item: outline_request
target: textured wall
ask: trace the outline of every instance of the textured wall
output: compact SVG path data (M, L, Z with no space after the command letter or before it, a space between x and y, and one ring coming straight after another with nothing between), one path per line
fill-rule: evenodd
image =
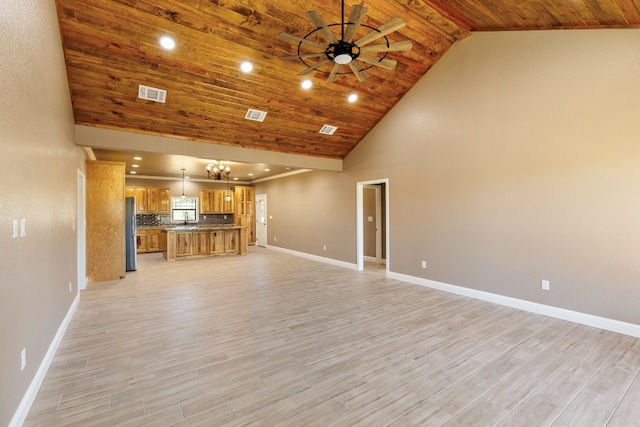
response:
M255 184L255 194L268 194L267 208L268 245L284 248L351 263L356 263L356 248L355 244L356 224L355 181L344 174L336 172L310 172L271 181Z
M355 263L356 252L355 217L356 182L389 178L390 252L387 257L391 271L633 323L640 324L637 302L640 298L640 191L640 148L637 123L640 116L640 49L640 30L579 30L477 33L455 45L344 160L344 173L314 172L256 185L256 194L267 193L269 202L269 244ZM551 281L550 292L541 291L542 279ZM421 269L421 260L427 260L428 269Z
M345 172L360 180L390 177L391 226L390 268L396 272L639 324L640 278L640 191L640 145L638 139L640 52L640 30L577 30L510 33L477 33L453 47L345 160ZM551 290L543 293L540 280L551 280ZM420 260L428 260L428 270L421 269Z
M125 210L124 201L125 163L92 161L87 161L86 192L87 204L86 208L87 216L87 275L90 282L98 282L116 280L125 276Z
M78 168L83 169L84 153L73 145L74 128L54 0L0 0L0 137L0 251L2 255L0 263L0 425L7 425L14 414L72 302L77 293L76 250L76 180ZM12 219L22 219L26 222L25 237L12 239ZM23 372L20 368L20 352L24 347L27 351L27 365Z

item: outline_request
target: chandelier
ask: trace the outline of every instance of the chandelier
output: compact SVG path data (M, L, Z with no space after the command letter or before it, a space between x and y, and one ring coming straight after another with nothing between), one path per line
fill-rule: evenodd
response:
M215 164L211 163L206 166L207 174L209 179L219 180L226 179L228 182L230 175L230 167L223 164L223 162L216 162Z

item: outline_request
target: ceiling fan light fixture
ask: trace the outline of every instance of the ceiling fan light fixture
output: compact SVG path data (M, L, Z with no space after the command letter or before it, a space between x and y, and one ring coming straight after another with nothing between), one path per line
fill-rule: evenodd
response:
M351 55L346 53L343 53L338 55L334 57L334 62L341 65L345 65L350 63L353 59Z

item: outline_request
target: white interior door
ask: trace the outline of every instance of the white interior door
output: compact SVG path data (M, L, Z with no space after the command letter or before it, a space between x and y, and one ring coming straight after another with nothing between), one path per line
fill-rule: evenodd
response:
M260 194L255 196L256 228L256 246L266 247L268 242L267 231L267 194Z

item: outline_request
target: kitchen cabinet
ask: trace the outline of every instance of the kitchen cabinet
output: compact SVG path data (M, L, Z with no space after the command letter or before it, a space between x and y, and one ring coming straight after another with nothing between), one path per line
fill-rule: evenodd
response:
M147 252L157 252L161 251L161 235L162 229L158 228L156 229L149 229L147 232Z
M142 229L138 228L136 232L137 253L154 252L161 252L161 236L162 228L146 228Z
M205 255L209 254L209 245L208 243L210 231L194 231L192 234L192 255Z
M216 190L206 189L200 191L200 214L234 214L233 192L224 190ZM227 200L227 195L229 196L229 200Z
M192 255L192 231L184 232L179 232L174 233L176 234L175 239L175 256L178 257L188 256Z
M136 197L136 213L141 214L170 214L170 190L167 188L143 187L125 187L125 197Z
M136 212L141 214L146 213L150 213L148 212L147 197L147 192L146 188L134 188L134 196L136 200Z
M218 230L216 231L211 231L210 236L210 251L209 249L210 254L220 254L224 253L225 249L225 234L224 230Z
M255 200L254 187L237 186L234 188L235 202L234 224L239 226L246 227L248 243L250 245L255 244L255 216L254 212Z
M224 230L224 253L233 253L237 252L238 248L238 233L234 230Z
M147 252L147 231L137 231L136 234L136 252L139 253Z
M179 227L163 229L161 239L161 246L164 258L169 261L175 261L176 259L193 256L234 255L232 254L243 255L247 254L247 238L246 229L242 227L232 226L207 226L203 227L188 227L190 228Z

